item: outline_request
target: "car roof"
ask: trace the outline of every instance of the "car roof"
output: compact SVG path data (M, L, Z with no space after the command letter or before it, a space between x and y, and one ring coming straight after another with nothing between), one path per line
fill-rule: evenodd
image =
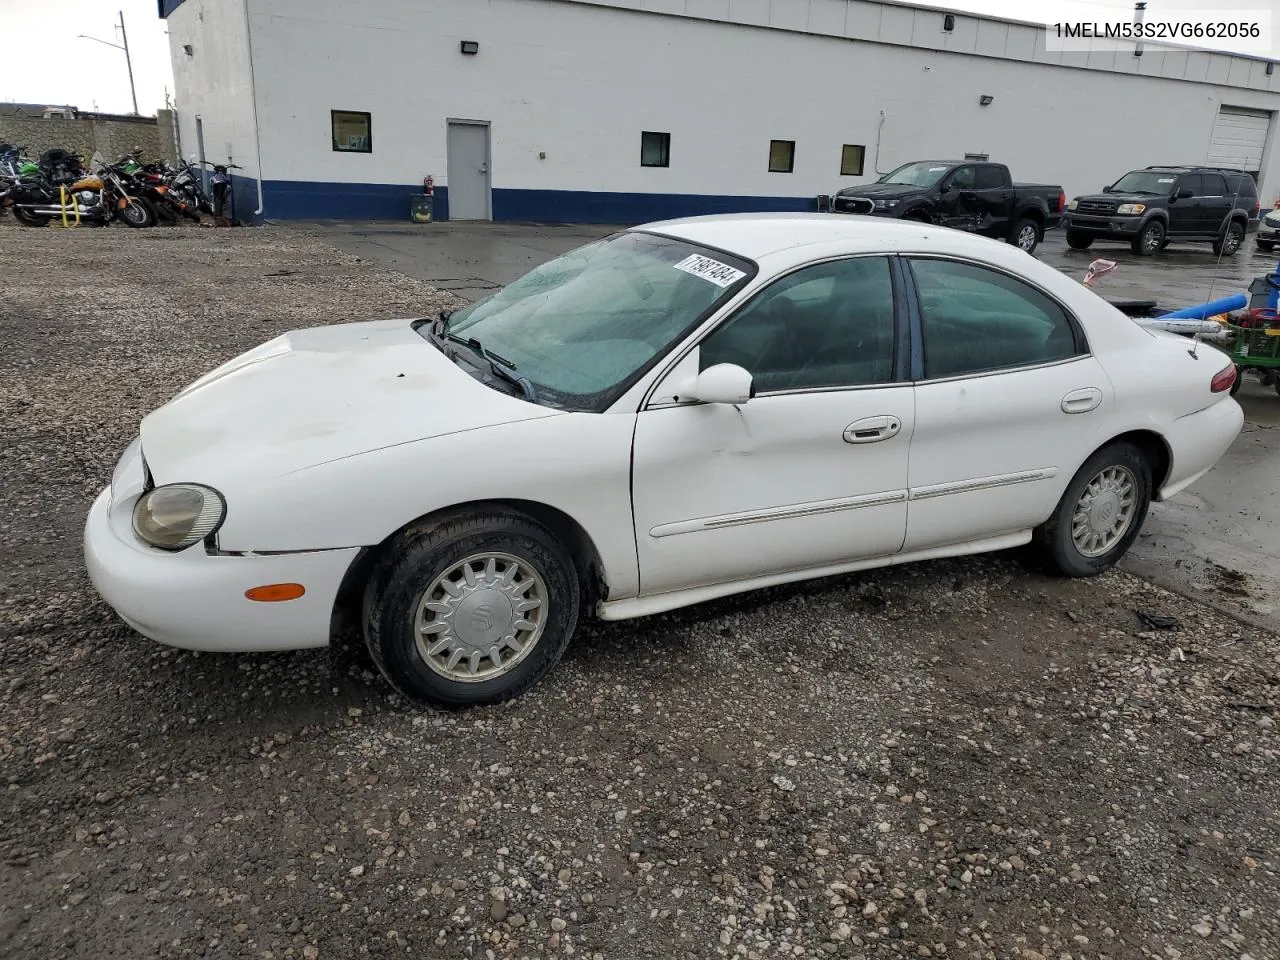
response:
M753 260L796 247L822 243L845 242L851 252L868 251L914 239L929 239L931 248L959 253L988 250L992 241L979 235L913 221L826 213L761 213L711 215L653 222L635 226L633 230L667 235Z

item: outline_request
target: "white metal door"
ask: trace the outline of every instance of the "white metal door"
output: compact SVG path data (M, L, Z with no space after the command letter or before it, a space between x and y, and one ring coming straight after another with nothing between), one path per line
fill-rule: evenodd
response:
M447 127L447 163L448 215L450 220L490 220L489 127L487 123L449 121Z
M707 585L897 553L906 532L906 486L914 407L913 387L904 384L880 388L776 395L753 398L739 407L713 404L645 410L639 414L635 433L633 495L642 596L698 585Z
M1208 165L1228 167L1248 171L1257 176L1263 165L1263 156L1272 117L1271 112L1223 106L1219 110L1213 130L1207 161Z
M1112 401L1110 382L1095 357L1085 356L1052 366L916 385L916 424L911 453L907 538L904 549L909 552L1021 532L1047 520L1076 471L1102 441Z

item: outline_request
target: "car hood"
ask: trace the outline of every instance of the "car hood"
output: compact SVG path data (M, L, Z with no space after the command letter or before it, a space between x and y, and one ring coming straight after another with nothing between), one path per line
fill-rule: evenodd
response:
M862 197L876 199L893 199L916 195L924 191L924 188L910 185L872 183L861 186L848 187L839 191L838 196L851 197Z
M1096 201L1119 204L1128 203L1137 203L1150 204L1167 198L1150 194L1113 192L1085 195L1081 195L1074 198L1078 201Z
M193 382L141 421L142 453L156 485L184 481L213 485L247 478L266 479L386 447L514 421L553 415L559 411L532 404L481 383L414 330L410 319L324 326L286 333L234 359Z

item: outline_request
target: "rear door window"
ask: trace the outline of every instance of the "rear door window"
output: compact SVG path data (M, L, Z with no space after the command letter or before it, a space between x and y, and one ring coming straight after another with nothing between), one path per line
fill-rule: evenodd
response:
M992 165L983 165L976 168L976 176L977 190L988 190L999 189L1005 186L1005 179L1002 171L999 167Z
M1225 179L1221 174L1202 174L1201 177L1203 196L1208 197L1222 197L1227 195L1227 187Z

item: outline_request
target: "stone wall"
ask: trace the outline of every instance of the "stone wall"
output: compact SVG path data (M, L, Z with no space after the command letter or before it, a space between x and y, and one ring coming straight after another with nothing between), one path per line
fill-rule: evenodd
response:
M60 148L81 154L87 159L99 150L107 160L114 160L140 146L146 159L159 158L174 164L178 158L174 135L173 111L160 110L155 118L142 117L135 119L81 117L74 119L0 116L0 141L26 148L27 156L36 157L50 148Z

